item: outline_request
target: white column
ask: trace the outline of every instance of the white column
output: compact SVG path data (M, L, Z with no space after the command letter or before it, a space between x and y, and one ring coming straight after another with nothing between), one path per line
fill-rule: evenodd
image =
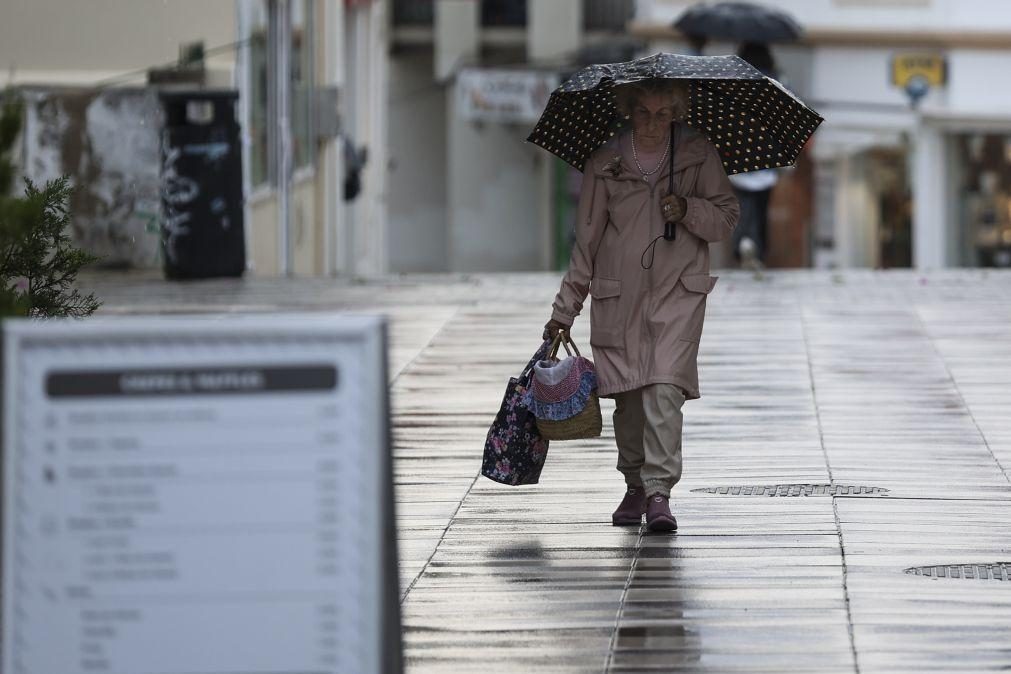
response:
M874 187L869 176L869 158L864 147L857 145L847 148L840 148L830 169L832 185L828 188L831 194L833 250L829 253L823 251L820 257L823 264L827 261L839 268L876 268L880 263L880 214ZM823 156L823 161L830 161Z
M359 120L361 116L360 103L362 89L367 83L365 72L367 65L367 50L362 47L361 15L363 10L357 5L347 5L343 17L343 43L341 49L343 57L343 85L340 103L342 131L356 148L362 143ZM338 188L339 194L340 225L336 244L339 255L338 260L339 271L346 274L357 274L360 242L357 233L360 228L363 194L352 201L343 201L344 157L344 139L339 143L338 154L341 164L341 182Z
M389 80L387 38L388 23L385 16L386 3L374 2L369 6L367 28L368 34L367 47L369 52L367 76L371 86L365 88L367 113L364 117L368 124L363 129L368 149L368 161L363 179L365 206L365 215L362 219L367 231L362 233L368 242L365 273L369 275L382 275L388 270L386 200L387 156L387 97Z
M832 153L823 154L815 150L814 157L816 163L814 170L814 218L811 225L812 244L811 249L812 258L811 263L812 267L818 269L836 268L838 264L838 243L836 239L836 227L837 215L836 202L838 187L837 176L839 168L837 155Z
M321 181L323 212L323 275L335 275L338 271L338 245L340 226L340 201L342 194L342 173L340 159L339 143L337 139L330 139L321 145L319 163L321 170ZM337 2L322 2L319 7L323 28L321 32L323 56L323 66L322 75L319 81L322 86L338 87L342 83L341 70L340 46L343 33L343 16L344 4Z
M343 128L356 149L364 145L367 150L367 161L362 176L362 191L352 202L342 202L345 230L339 240L344 247L343 269L349 273L372 276L384 274L387 270L386 232L388 227L385 207L387 115L386 102L389 75L387 60L385 2L372 2L351 7L345 15L346 87L341 107L343 114Z
M856 233L852 231L854 226L853 217L854 205L850 202L851 197L849 179L851 172L851 157L845 153L840 153L835 160L834 186L833 217L834 231L834 260L837 268L848 268L853 266L856 244Z
M251 114L250 59L250 48L237 49L233 85L239 93L238 108L240 127L240 145L242 149L243 206L244 239L247 270L253 270L253 246L252 211L250 204L250 196L252 191L251 168L252 137L250 133ZM239 40L248 40L251 34L250 4L241 0L235 2L237 35Z
M946 218L944 153L943 138L941 130L921 121L917 127L915 140L912 182L914 203L912 232L913 242L913 266L919 270L942 268L947 265L947 239L945 225Z
M441 82L450 78L462 64L476 61L480 45L480 3L476 0L434 0L434 27L435 79Z
M581 45L583 17L583 0L527 0L527 56L533 62L562 58L572 55Z
M580 48L583 31L583 0L528 0L527 45L527 57L533 63L569 59ZM555 234L553 187L554 183L553 162L546 152L538 156L539 188L539 212L542 244L539 263L542 269L551 269L554 260Z
M293 248L290 243L291 217L290 208L291 182L293 167L293 154L291 120L291 15L288 0L269 0L269 53L271 61L268 77L272 80L268 88L270 92L270 102L273 110L274 138L273 168L276 181L278 212L278 269L281 276L291 275L293 268Z

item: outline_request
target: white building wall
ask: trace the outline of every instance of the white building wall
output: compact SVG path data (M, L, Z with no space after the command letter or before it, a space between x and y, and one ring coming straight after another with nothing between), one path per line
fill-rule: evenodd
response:
M523 271L549 269L553 260L554 218L552 159L546 152L525 141L534 124L475 123L459 118L453 76L463 66L481 65L481 46L497 51L498 60L523 61L523 40L481 28L479 3L459 0L435 0L431 44L423 58L415 50L392 55L390 98L389 230L387 247L391 271ZM528 23L525 34L526 59L567 60L582 44L582 0L532 0L528 7ZM402 92L418 92L406 103L400 102ZM432 130L437 118L441 128Z
M202 40L207 48L230 44L236 40L235 12L233 3L198 0L103 0L96 2L69 2L65 0L0 0L0 82L7 82L13 73L13 81L19 83L89 84L133 70L174 62L178 57L180 44ZM235 57L230 52L207 60L209 67L229 71Z
M841 103L851 107L855 104L866 106L893 106L900 109L909 108L908 100L903 90L892 86L889 66L892 56L896 50L887 48L855 47L817 47L810 51L813 68L811 72L811 103L820 106ZM924 100L925 104L933 103L939 94L931 92L932 100ZM832 121L827 115L827 123Z
M79 92L44 87L23 90L24 112L22 173L39 185L66 175L75 189L75 209L70 230L76 245L100 257L103 265L142 268L158 268L162 265L161 240L159 229L161 148L158 121L161 107L155 92L142 88L119 88L114 90Z
M456 115L455 87L447 88L448 159L448 202L449 214L448 245L450 270L467 272L524 271L543 269L543 231L551 225L542 221L541 195L543 170L540 165L549 160L544 151L524 141L529 130L517 125L489 123L481 124L464 121Z
M762 4L782 9L789 12L802 24L812 29L855 30L885 32L898 30L907 31L962 31L983 30L992 31L1011 30L1011 8L1005 0L763 0ZM669 24L687 8L700 0L639 0L637 7L637 20Z
M574 53L580 46L582 39L583 9L581 0L528 0L528 23L527 46L528 57L533 61L539 61L558 58Z
M476 2L461 2L457 0L431 0L435 3L434 10L434 51L435 55L434 74L437 81L446 81L462 66L472 64L477 61L480 48L480 4Z
M444 87L432 87L433 57L429 50L413 50L391 59L389 137L389 192L388 213L390 270L396 272L435 272L448 270L447 177L447 100Z
M1007 50L979 50L963 49L950 52L948 58L949 82L946 88L947 100L946 109L969 114L973 113L988 116L1011 116L1011 87L1003 85L1011 69L1011 40ZM1011 1L1007 6L1011 11Z

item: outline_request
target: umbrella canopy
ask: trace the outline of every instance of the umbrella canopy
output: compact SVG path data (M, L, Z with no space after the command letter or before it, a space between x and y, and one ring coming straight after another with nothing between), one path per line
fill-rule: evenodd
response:
M699 4L686 9L674 23L674 27L687 35L744 42L780 42L797 40L803 32L800 24L785 12L749 2L718 2L713 4Z
M616 107L615 86L652 78L685 80L689 82L689 111L686 123L706 135L718 150L728 174L791 165L823 119L775 80L767 77L738 56L689 56L662 53L625 63L595 65L580 70L552 93L545 110L527 140L549 151L581 171L588 157L627 123Z

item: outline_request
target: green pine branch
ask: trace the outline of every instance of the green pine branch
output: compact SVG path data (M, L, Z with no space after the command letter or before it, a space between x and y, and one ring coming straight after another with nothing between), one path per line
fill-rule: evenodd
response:
M71 217L69 206L72 189L66 176L48 182L40 189L26 177L23 197L8 196L14 171L10 153L19 132L22 108L20 102L8 98L0 107L0 316L54 317L59 316L83 317L92 314L101 305L93 294L84 295L73 286L81 268L99 259L75 247L68 234Z

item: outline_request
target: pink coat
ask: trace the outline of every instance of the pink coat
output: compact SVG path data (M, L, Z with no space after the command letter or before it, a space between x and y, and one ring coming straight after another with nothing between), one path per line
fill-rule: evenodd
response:
M688 212L676 227L676 241L659 239L652 268L646 271L641 264L643 252L664 229L659 199L667 193L669 162L665 164L654 187L644 181L635 164L626 137L614 139L592 154L586 164L577 212L576 237L568 270L553 304L552 318L569 326L579 314L588 292L591 296L591 345L599 382L599 394L603 397L657 383L677 384L691 400L700 397L697 364L707 296L718 279L710 274L709 243L729 237L739 217L739 206L716 149L702 134L680 123L675 129L674 192L686 198Z

